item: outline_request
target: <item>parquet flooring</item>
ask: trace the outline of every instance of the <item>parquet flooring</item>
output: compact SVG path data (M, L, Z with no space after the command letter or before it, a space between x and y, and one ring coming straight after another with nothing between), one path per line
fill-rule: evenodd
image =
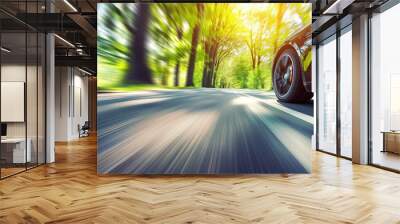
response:
M224 176L96 176L96 140L94 136L67 144L56 144L56 163L40 167L4 180L0 181L0 223L214 223L384 223L400 223L400 175L368 166L354 165L349 161L317 152L313 153L313 173L309 175L260 175Z

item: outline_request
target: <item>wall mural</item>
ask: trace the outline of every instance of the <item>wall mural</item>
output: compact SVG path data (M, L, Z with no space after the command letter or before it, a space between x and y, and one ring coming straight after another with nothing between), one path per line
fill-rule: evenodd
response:
M313 105L311 87L311 4L300 3L118 3L100 3L98 10L98 174L246 174L279 173L308 173L311 169L311 136L313 132Z

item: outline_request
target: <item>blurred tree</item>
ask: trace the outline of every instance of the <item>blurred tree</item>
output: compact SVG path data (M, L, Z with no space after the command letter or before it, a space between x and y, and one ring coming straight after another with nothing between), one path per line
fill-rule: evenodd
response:
M234 43L238 40L235 35L235 28L237 24L236 17L233 11L233 6L226 3L216 3L212 4L207 4L204 12L206 20L202 22L202 32L205 55L203 70L202 87L215 87L215 79L219 66L224 58L231 54L234 49L237 45Z
M249 69L248 63L245 59L241 58L237 61L232 74L234 79L235 87L243 88L247 88L248 87Z
M248 47L250 53L252 73L252 87L257 89L258 88L264 88L265 79L266 77L260 69L260 65L265 58L271 55L271 46L267 44L271 36L271 27L273 26L274 18L271 13L274 8L270 7L263 7L265 8L255 9L251 14L247 14L246 19L250 22L246 30L247 34L245 38L247 47Z
M191 46L188 64L186 86L194 86L193 79L194 72L195 68L195 64L197 51L197 47L199 40L200 31L200 27L203 11L203 3L197 3L196 6L197 12L197 16L195 24L193 28L192 35Z
M153 82L151 73L147 63L148 56L147 54L146 43L148 39L148 31L149 23L151 16L150 9L148 3L137 3L136 16L134 20L134 34L132 40L131 49L135 50L131 50L130 61L130 68L125 80L129 83L137 83L152 84Z
M293 3L294 4L289 4L288 8L293 16L297 16L300 18L301 24L295 24L298 25L300 27L305 26L311 24L312 15L311 10L312 6L311 4Z
M129 4L114 3L100 5L98 48L99 64L99 84L100 88L124 86L128 84L157 84L178 86L180 82L186 86L233 88L256 88L269 89L271 85L271 65L276 52L287 37L300 28L311 23L311 11L310 4L272 4L256 3L247 5L227 3L163 3L147 4L143 3ZM182 73L186 73L186 77L178 77Z
M151 42L152 47L150 47L149 52L150 53L149 57L151 64L151 68L154 77L158 77L162 85L167 86L171 75L170 67L175 63L175 53L176 55L175 38L176 38L175 29L166 22L168 19L163 7L156 5L156 7L152 7L152 13L158 16L153 16L150 28L151 38L148 42Z
M284 18L284 16L288 8L288 4L280 3L282 4L278 4L276 11L277 11L274 19L275 21L273 44L273 54L275 54L278 49L279 45L279 41L285 38L282 38L281 33L281 29L283 25L282 22Z
M177 39L176 52L175 58L176 62L174 70L174 85L179 87L179 79L181 60L185 53L183 47L183 43L179 43L183 40L184 34L184 23L188 21L185 20L188 18L188 12L189 8L193 5L174 3L167 3L169 4L161 3L160 6L167 18L167 21L170 26L172 26L175 31Z

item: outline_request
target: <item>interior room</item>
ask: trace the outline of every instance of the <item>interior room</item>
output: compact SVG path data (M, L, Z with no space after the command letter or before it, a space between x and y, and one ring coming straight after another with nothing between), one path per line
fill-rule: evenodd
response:
M400 94L400 71L398 67L400 4L398 0L304 0L244 1L175 3L110 0L1 0L0 5L0 115L1 133L0 156L0 223L341 223L400 223L400 102L396 96Z
M400 81L399 71L395 63L394 56L398 50L398 45L393 43L397 40L397 35L392 28L394 21L399 18L400 6L396 6L380 14L374 14L371 20L372 38L371 49L374 53L372 57L371 103L372 141L372 163L381 166L397 170L400 168L399 139L400 120L399 119L400 108L399 102L396 97L400 92Z
M1 142L1 177L4 178L40 165L45 162L45 77L44 69L45 63L45 35L32 28L28 28L21 24L14 26L15 30L9 31L2 30L1 37L2 50L1 55L1 134L2 138ZM8 17L2 14L3 19Z

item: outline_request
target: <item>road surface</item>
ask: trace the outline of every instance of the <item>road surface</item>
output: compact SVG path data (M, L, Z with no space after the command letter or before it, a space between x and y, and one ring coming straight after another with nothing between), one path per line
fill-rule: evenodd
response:
M272 92L267 92L251 90L215 89L188 89L184 90L163 90L143 91L128 93L101 93L98 97L98 172L112 174L230 174L253 173L302 173L310 171L311 137L313 131L312 118L313 106L312 102L305 104L290 104L278 102Z

